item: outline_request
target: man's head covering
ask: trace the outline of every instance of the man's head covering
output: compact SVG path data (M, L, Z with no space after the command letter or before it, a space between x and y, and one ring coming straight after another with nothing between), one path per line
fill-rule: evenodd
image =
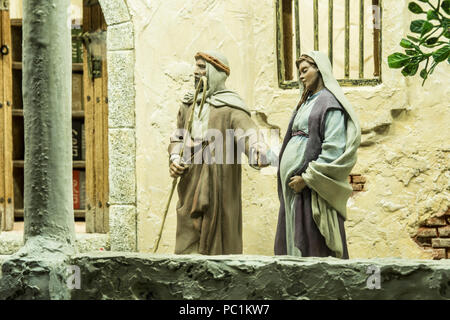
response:
M236 92L226 89L225 83L230 73L229 63L226 57L221 53L214 51L202 51L195 54L195 59L204 59L206 63L206 74L208 85L208 89L206 95L206 102L213 107L222 107L227 106L243 110L250 115L250 114L244 102ZM187 93L182 102L188 104L192 104L193 100L193 93ZM200 92L196 101L200 103L202 94Z
M199 52L195 55L195 59L199 59L201 58L205 60L207 62L211 64L219 70L225 72L229 77L230 73L230 70L229 65L227 60L224 56L219 53L215 52L212 53L213 55L207 53Z
M218 52L212 51L206 51L204 52L200 52L195 55L195 59L204 59L206 63L206 75L208 83L207 97L210 97L218 91L226 89L225 84L226 81L230 72L228 61L225 56Z

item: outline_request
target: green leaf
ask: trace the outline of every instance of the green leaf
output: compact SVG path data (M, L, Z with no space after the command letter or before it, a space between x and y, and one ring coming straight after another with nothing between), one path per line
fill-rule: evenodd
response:
M410 31L416 33L425 34L431 30L432 30L433 26L431 23L425 20L415 20L411 22L410 27Z
M422 29L421 36L422 36L429 32L433 29L433 24L429 23L431 22L425 21L427 22L423 24Z
M444 34L445 37L449 39L450 39L450 29L448 29Z
M404 48L411 48L413 47L413 43L410 41L406 39L402 39L400 43L400 46Z
M434 52L432 54L434 61L437 63L441 62L445 60L449 57L450 53L450 47L449 45L445 45L447 46L442 47Z
M446 14L450 15L450 0L444 0L442 4L441 3L441 7L446 13Z
M418 1L425 2L425 3L429 1L427 0L420 0Z
M437 37L430 37L432 38L428 38L426 41L427 46L428 45L432 45L436 43L437 42L439 38Z
M419 39L408 35L407 38L414 42L418 43L419 42L421 41Z
M405 52L406 54L411 56L416 55L417 52L414 50L409 49L405 50Z
M397 52L388 56L388 64L390 68L400 68L406 65L410 61L411 57L404 54L400 53Z
M429 11L428 9L427 16L427 20L439 20L438 15L436 11L430 9Z
M420 6L416 3L414 2L410 2L408 5L408 9L412 12L418 14L422 13L424 12Z
M428 70L424 69L422 71L421 69L420 76L421 78L425 80L427 77L428 72L426 71Z
M419 64L417 63L411 63L407 65L403 68L402 73L405 77L408 76L414 76L417 72Z

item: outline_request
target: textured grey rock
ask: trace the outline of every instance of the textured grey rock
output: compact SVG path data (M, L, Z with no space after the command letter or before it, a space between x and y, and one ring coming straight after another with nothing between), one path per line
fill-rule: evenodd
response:
M115 51L113 52L109 52L107 57L108 61L108 104L109 110L108 119L110 128L125 127L135 127L135 107L134 100L135 96L134 81L134 51Z
M135 157L135 130L129 129L109 129L109 139L110 143L109 148L110 166L109 170L110 180L110 188L109 201L111 205L118 204L136 204L136 194Z
M130 20L130 16L125 0L99 0L107 24L110 25L121 23L125 22Z
M8 259L10 258L10 255L0 255L0 280L2 276L1 268L2 264Z
M133 26L131 22L127 22L121 24L109 26L107 29L107 50L110 51L125 50L129 50L134 48L134 41Z
M1 265L2 273L0 280L0 300L5 299L46 299L70 299L71 293L67 285L68 265L67 263L69 255L74 253L70 246L54 239L38 236L29 239L23 247L16 253L8 257Z
M135 153L136 145L135 130L129 129L109 129L110 151L110 166L118 168L135 168Z
M110 250L109 238L109 234L99 234L76 234L76 238L75 245L77 252L82 253L102 250ZM11 255L19 251L23 244L23 232L3 232L0 236L0 255Z
M122 206L114 205L109 208L110 222L110 228L111 250L116 251L136 251L136 210L135 206Z
M87 254L74 256L69 262L81 267L81 289L72 291L72 299L216 299L220 300L237 299L450 299L450 263L443 261L388 259L358 260L341 260L333 258L309 258L246 256L185 256L138 254L122 254L111 252L102 254ZM380 268L380 289L369 289L367 283L371 275L370 268Z
M110 250L109 234L97 234L99 233L91 234L88 233L84 234L76 234L76 242L75 244L77 252L81 253L85 253L95 251L101 251L105 250L106 251Z
M23 245L23 233L21 232L14 231L11 231L7 232L3 232L0 236L0 254L3 255L9 255L14 253L18 251Z
M111 205L118 204L135 204L136 200L136 183L135 172L134 168L114 168L110 167L110 175L115 178L110 180L110 190L109 201Z

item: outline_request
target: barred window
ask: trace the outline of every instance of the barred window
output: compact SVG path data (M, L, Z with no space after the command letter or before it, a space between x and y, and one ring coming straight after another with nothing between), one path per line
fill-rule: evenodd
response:
M376 85L381 83L381 0L276 0L277 40L277 63L279 86L284 89L297 88L299 85L295 63L299 56L312 50L317 50L327 53L333 66L334 74L341 86L355 86Z

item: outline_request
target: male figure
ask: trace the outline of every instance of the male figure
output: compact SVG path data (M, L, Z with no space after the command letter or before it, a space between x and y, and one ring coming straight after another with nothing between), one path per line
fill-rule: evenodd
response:
M229 63L223 55L213 52L206 52L196 54L195 82L196 86L202 76L207 77L207 87L206 100L200 115L201 92L194 105L192 94L187 94L183 100L177 118L177 131L171 138L168 150L170 155L170 175L174 178L181 177L178 185L177 224L175 254L201 253L209 255L232 254L242 254L241 166L239 149L248 156L252 150L264 151L258 142L257 129L243 101L237 93L226 89L225 82L230 73ZM191 111L195 107L191 136L187 138L182 133ZM179 153L183 145L183 139L187 139L183 159L180 159Z

